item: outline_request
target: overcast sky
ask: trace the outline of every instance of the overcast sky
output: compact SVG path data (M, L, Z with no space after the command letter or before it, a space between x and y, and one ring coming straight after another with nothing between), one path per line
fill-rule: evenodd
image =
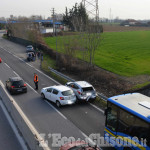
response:
M28 17L32 15L40 15L46 18L51 15L51 11L54 6L56 13L64 13L65 11L65 7L72 8L72 7L76 2L79 3L83 0L0 0L0 17L5 17L7 18L11 16L9 15L20 16L26 16ZM121 18L122 19L150 19L150 0L99 0L99 14L100 18L104 17L113 19L117 17ZM95 0L89 0L87 1L92 1L93 5ZM93 8L88 7L89 11Z

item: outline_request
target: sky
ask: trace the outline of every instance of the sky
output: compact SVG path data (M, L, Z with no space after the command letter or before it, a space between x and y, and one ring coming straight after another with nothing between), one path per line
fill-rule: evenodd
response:
M52 8L55 8L56 13L64 13L65 11L65 7L72 8L75 3L79 3L83 0L0 0L0 17L10 18L10 15L17 16L24 16L28 17L32 15L40 15L45 18L51 16L52 12ZM150 0L98 0L99 2L99 14L100 18L105 18L114 19L117 17L121 19L142 19L140 20L146 19L150 19ZM90 7L87 7L88 10L92 10L94 8ZM95 0L87 0L93 3L97 0Z

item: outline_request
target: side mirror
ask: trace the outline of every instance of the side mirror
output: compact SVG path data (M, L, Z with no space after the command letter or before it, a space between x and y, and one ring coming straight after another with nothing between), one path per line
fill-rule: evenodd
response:
M107 107L104 111L104 115L106 116L108 112L108 111Z
M111 109L113 108L109 107L105 109L104 114L104 115L108 115L106 114L111 113Z

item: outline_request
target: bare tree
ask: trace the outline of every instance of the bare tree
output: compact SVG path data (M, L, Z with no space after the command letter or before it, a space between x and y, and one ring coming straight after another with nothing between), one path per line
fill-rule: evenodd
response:
M83 41L84 39L83 49L86 51L83 51L87 54L89 63L91 64L89 65L94 65L94 60L95 52L101 43L101 25L97 22L90 22L88 25L86 30L83 37L84 38Z

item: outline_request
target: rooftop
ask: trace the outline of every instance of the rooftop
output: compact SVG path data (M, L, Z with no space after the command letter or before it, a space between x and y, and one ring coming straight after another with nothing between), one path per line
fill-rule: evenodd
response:
M89 83L85 81L76 81L78 82L74 82L76 83L82 87L89 87L93 86Z
M124 106L137 113L147 118L147 120L148 118L150 123L150 97L144 95L139 93L130 93L128 94L120 95L112 97L111 97L107 100L115 103L113 104L119 105L120 103L120 107Z

